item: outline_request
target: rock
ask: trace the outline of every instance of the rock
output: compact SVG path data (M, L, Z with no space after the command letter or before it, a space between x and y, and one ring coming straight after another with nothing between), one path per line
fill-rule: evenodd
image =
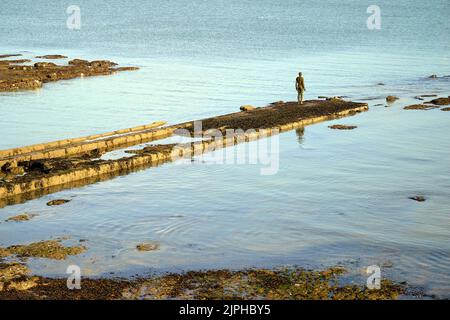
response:
M99 60L90 62L86 60L76 59L69 61L69 65L57 65L51 62L36 62L33 66L25 65L17 65L13 62L22 62L25 60L19 61L0 60L0 92L5 92L29 89L34 89L42 87L42 84L55 81L73 79L81 77L87 77L113 74L114 72L135 70L138 68L132 67L126 67L112 68L118 64L111 61L105 60Z
M439 77L435 74L431 75L427 78L431 79L435 79Z
M399 99L398 97L390 95L391 96L387 96L386 99L386 101L390 103L394 102Z
M72 200L62 199L56 199L58 200L53 200L48 202L47 205L48 206L52 206L61 205L69 202Z
M16 222L27 221L31 219L37 215L35 214L30 214L24 213L26 214L21 214L14 216L10 217L4 221L8 222Z
M37 281L38 279L37 277L33 277L33 278L27 280L17 281L13 282L15 281L10 282L8 286L8 290L12 290L11 289L19 291L23 291L28 290L38 285Z
M445 107L447 108L442 108L441 111L450 111L450 107Z
M329 101L341 101L343 100L339 97L335 96L333 97L327 97L326 100Z
M23 167L14 167L9 169L9 173L11 173L13 175L21 175L25 173L25 171Z
M386 85L385 84L381 82L376 85L382 86Z
M329 126L330 129L341 130L352 130L356 128L357 128L357 126L341 125L338 124L336 125Z
M4 55L0 55L0 59L12 57L22 56L22 54L2 54Z
M418 202L422 202L426 201L426 198L422 196L415 196L413 197L409 197L409 199L414 200Z
M89 63L89 61L80 59L74 59L70 61L67 63L70 65L88 65Z
M414 104L416 105L412 105L406 106L405 105L404 110L430 110L438 108L437 106L421 104Z
M63 59L68 58L67 56L59 55L45 55L41 56L37 56L34 58L43 59Z
M19 59L17 60L0 60L0 65L6 65L15 64L19 64L31 62L31 60L27 59Z
M438 98L430 101L429 103L436 105L442 106L443 105L450 105L450 97L446 97L448 98Z
M415 96L414 99L419 100L425 100L420 96Z
M325 96L318 96L318 99L326 99L329 97Z
M159 249L159 244L155 243L141 243L136 246L136 249L139 251L154 251Z
M240 107L240 110L243 111L251 111L257 109L253 106L249 105L244 105Z
M113 66L116 66L117 64L113 62L106 60L96 60L98 61L93 61L89 63L90 66L94 68L109 68Z
M48 240L46 241L41 241L24 245L15 245L5 248L0 247L0 252L3 251L3 256L8 256L15 255L19 257L28 257L43 258L59 260L64 260L69 255L77 255L86 251L86 247L82 246L78 246L66 247L61 244L55 240Z
M376 104L373 106L383 106L385 104Z
M32 66L28 66L19 65L15 66L9 66L9 68L7 69L11 70L28 71L32 70L35 68Z
M423 94L425 95L420 95L420 97L436 97L439 95L433 94Z
M49 62L38 62L34 64L34 67L39 69L43 68L56 67L56 64Z

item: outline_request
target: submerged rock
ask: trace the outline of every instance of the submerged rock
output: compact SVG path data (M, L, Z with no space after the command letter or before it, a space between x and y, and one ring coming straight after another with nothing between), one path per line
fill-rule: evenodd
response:
M423 94L425 95L420 95L420 97L436 97L439 95L433 94Z
M439 77L435 74L431 75L427 78L431 79L435 79Z
M418 202L422 202L426 201L426 198L422 196L415 196L413 197L409 197L409 199L414 200Z
M2 54L4 55L0 55L0 59L12 57L22 56L22 54Z
M357 126L347 125L340 125L339 124L335 125L329 126L330 129L341 130L352 130L357 128Z
M155 243L141 243L136 246L136 249L139 251L154 251L159 249L159 244Z
M37 56L34 58L43 59L63 59L68 58L67 56L59 55L45 55L41 56Z
M432 104L441 106L444 105L450 105L450 97L444 98L444 97L442 98L438 98L430 101L429 103L433 103Z
M391 103L394 102L399 99L399 98L395 96L390 95L386 97L386 101Z
M4 221L9 222L11 221L16 222L27 221L31 219L36 216L37 216L36 214L32 214L24 213L25 214L21 214L14 216L10 217Z
M430 110L438 108L438 107L430 105L420 104L416 104L414 105L405 106L404 109L405 110Z
M55 200L54 200L47 202L47 206L55 206L64 204L69 202L72 200L62 199L57 199Z

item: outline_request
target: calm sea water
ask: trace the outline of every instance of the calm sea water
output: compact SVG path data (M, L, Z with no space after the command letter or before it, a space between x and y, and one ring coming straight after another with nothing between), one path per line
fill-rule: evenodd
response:
M439 111L403 111L402 106L417 102L413 97L420 94L450 95L450 78L427 80L429 74L450 75L450 3L446 1L377 1L382 17L381 30L369 31L366 26L368 1L183 1L96 1L78 0L82 21L81 30L66 29L66 4L49 1L1 1L0 6L0 54L21 52L26 57L47 54L64 54L72 58L109 59L124 65L140 66L140 71L50 84L38 91L0 94L0 149L128 127L163 119L171 123L234 111L242 104L264 105L272 101L296 99L293 80L300 69L305 75L308 99L323 95L345 95L355 100L368 100L371 111L354 117L307 127L303 135L292 131L280 135L279 170L276 175L262 176L258 165L211 165L213 154L197 159L190 165L169 164L77 189L67 190L22 204L0 209L0 220L22 212L38 213L37 217L26 223L0 223L0 245L20 244L62 236L70 236L69 244L84 238L89 249L86 253L63 262L34 259L30 264L37 274L63 276L68 263L79 263L85 275L126 274L205 268L297 265L317 267L343 263L362 273L365 267L372 264L383 265L382 274L420 286L441 297L450 297L450 151L449 130L450 114ZM141 241L158 241L162 248L157 252L138 253L134 246ZM350 132L332 131L326 127L332 123L356 124L359 128ZM56 198L72 198L71 202L61 207L46 207L45 202ZM402 99L389 108L384 108L384 97L390 94L399 95ZM409 199L413 195L425 195L429 200L420 204Z

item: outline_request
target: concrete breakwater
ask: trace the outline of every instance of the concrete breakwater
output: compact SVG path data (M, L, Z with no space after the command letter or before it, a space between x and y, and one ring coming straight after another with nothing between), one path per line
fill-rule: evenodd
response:
M223 133L230 129L237 130L242 129L237 134L212 138L204 135L203 140L181 144L155 144L127 152L134 155L114 160L103 160L98 157L104 153L176 135L178 130L194 134L195 121L160 127L161 122L154 123L146 127L139 127L121 130L110 133L75 139L71 139L26 147L0 151L0 205L5 205L21 201L67 187L79 186L144 168L157 165L184 157L188 157L258 139L315 123L352 115L368 110L367 104L350 102L339 100L311 100L300 106L293 102L287 103L281 102L249 111L240 112L199 120L205 133L211 130L216 130Z

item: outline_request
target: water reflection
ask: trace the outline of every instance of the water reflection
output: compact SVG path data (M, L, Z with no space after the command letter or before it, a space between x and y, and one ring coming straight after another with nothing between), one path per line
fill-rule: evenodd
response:
M295 130L297 137L297 141L299 145L302 145L304 141L304 137L305 129L304 127L301 127Z

